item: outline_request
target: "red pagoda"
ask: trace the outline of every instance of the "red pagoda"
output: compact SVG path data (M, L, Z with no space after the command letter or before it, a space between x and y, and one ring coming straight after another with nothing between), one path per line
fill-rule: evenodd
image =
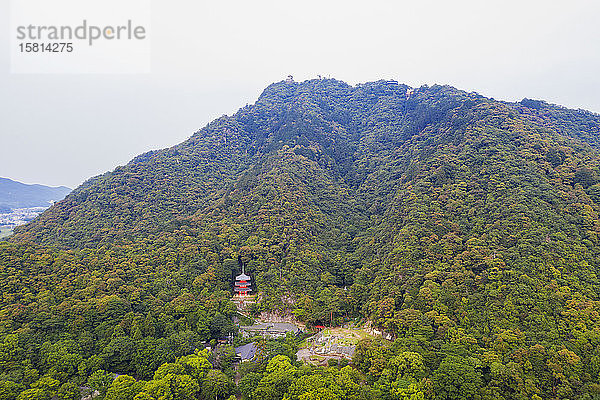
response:
M234 291L240 296L246 296L250 294L251 290L251 284L250 282L251 278L247 275L244 272L243 266L242 268L242 274L236 276L235 281L235 286Z

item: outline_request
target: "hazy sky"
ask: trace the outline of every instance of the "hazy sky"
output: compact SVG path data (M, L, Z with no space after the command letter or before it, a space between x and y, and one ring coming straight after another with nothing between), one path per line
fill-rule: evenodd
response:
M8 0L0 0L0 170L0 175L25 182L75 187L88 178L123 164L139 153L176 144L219 115L232 113L246 104L254 102L264 87L291 74L298 80L314 78L319 74L355 83L390 78L412 86L438 83L451 85L498 99L514 101L527 97L600 112L600 23L600 4L597 0L545 1L416 1L235 1L153 1L150 33L152 62L150 74L112 75L59 74L33 75L9 73Z

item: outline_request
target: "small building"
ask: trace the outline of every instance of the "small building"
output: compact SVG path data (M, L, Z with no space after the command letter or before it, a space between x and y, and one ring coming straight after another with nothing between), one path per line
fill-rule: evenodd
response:
M295 325L291 323L281 322L283 323L266 323L261 322L248 326L240 326L240 330L243 337L248 337L259 336L271 338L280 338L285 337L287 333L291 333L295 335L301 332L299 328Z
M258 352L258 348L254 342L241 346L235 348L235 354L239 361L243 362L246 361L252 361L256 356Z

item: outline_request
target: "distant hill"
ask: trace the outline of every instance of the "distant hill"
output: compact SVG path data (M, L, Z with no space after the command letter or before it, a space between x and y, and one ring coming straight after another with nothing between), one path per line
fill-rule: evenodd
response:
M43 207L50 206L52 202L61 200L72 190L66 186L53 187L37 184L25 184L6 178L0 178L0 212L10 212L10 209L36 207Z

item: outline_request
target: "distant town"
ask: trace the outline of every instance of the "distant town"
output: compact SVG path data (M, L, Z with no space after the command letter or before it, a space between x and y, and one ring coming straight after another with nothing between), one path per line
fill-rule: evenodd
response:
M16 226L22 225L27 223L31 221L44 211L48 207L32 207L28 208L18 208L14 209L9 213L0 213L0 238L4 237L9 235Z
M0 225L5 225L14 227L20 225L22 225L34 219L48 207L33 207L31 208L20 208L14 209L9 213L0 214Z

